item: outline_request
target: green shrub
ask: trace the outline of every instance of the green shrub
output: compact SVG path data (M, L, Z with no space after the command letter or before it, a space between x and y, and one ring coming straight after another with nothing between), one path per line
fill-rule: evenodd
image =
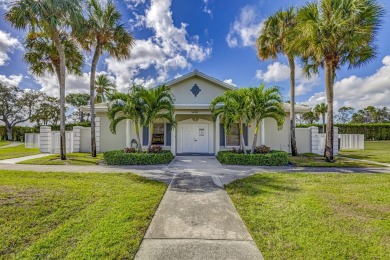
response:
M147 165L162 164L166 164L172 161L174 157L170 151L162 151L159 153L126 153L122 150L116 150L114 151L109 151L104 153L104 161L109 165Z
M217 157L220 162L224 164L239 165L245 165L268 166L283 166L288 165L289 161L287 152L279 151L272 151L266 154L246 154L235 153L231 151L220 151Z
M25 133L39 133L39 128L35 127L19 126L14 126L13 131L13 140L16 141L24 141L25 135ZM0 140L7 140L7 131L5 126L0 126Z
M368 123L364 124L335 124L339 131L339 134L364 134L365 140L369 141L380 140L390 140L390 123ZM318 127L321 134L322 130L322 124L314 124L312 125L297 125L297 128L304 128L312 126Z

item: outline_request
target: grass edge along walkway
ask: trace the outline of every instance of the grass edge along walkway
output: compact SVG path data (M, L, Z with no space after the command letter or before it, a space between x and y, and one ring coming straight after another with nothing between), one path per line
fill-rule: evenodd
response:
M103 153L97 154L97 157L92 157L90 153L67 153L67 160L61 160L59 154L51 154L47 156L40 158L32 159L23 161L18 163L19 164L45 165L97 165L103 161Z
M40 152L38 148L25 148L23 143L21 145L9 147L1 148L0 151L0 160L23 157L31 155L39 154Z
M92 173L47 173L20 171L12 171L0 170L0 177L0 242L0 258L124 258L131 259L135 256L144 235L165 192L167 185L163 183L151 180L129 173L112 173L108 174Z
M235 181L225 187L256 243L266 259L385 259L390 253L390 200L390 174L335 174L284 173L280 174L257 174L247 178Z

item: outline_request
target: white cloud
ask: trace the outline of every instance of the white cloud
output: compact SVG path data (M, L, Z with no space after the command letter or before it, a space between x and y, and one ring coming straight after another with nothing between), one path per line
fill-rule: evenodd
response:
M269 65L268 65L266 73L261 70L257 70L256 73L256 78L260 80L263 80L268 83L271 82L280 82L289 79L290 74L290 70L288 65L279 63L280 62L275 62Z
M203 0L204 4L203 11L204 12L208 14L212 17L213 14L211 8L209 6L209 2L211 1L207 0Z
M189 68L192 66L192 62L201 62L210 57L212 50L210 42L206 47L199 44L199 35L189 36L186 29L187 24L183 23L177 28L173 22L171 8L171 0L152 0L149 7L144 9L144 14L135 14L134 26L141 29L145 28L154 32L154 35L146 39L136 41L135 47L131 50L132 56L129 60L120 61L110 58L105 60L108 67L108 71L116 76L116 83L119 89L125 89L130 87L134 83L144 84L150 86L163 83L169 78L169 73L175 70ZM155 69L156 75L152 77L140 77L140 74L147 69ZM127 3L140 4L144 4L144 1L130 0Z
M133 9L143 4L145 4L146 0L124 0L124 1L127 5L128 8Z
M12 37L10 33L7 33L1 30L0 31L0 66L2 66L6 64L6 60L7 62L9 59L8 53L10 52L14 52L12 51L17 48L22 48L22 46L20 42L16 38Z
M235 83L234 84L232 79L226 79L222 81L224 82L235 87L237 86Z
M361 109L371 105L380 107L385 106L390 107L390 56L387 56L382 59L383 66L377 70L374 74L366 77L358 77L354 75L337 81L334 86L334 106L336 111L339 107L346 106L354 107L356 109ZM314 105L318 103L326 101L325 92L318 92L306 102L301 102L310 105Z
M258 15L253 6L247 5L241 9L239 17L236 17L234 22L230 25L230 29L228 34L226 38L227 43L230 48L241 46L247 47L248 46L254 46L255 41L259 34L262 26Z
M67 75L66 80L66 94L73 93L89 93L90 81L90 73L84 73L80 76L72 75ZM59 86L57 76L54 74L47 74L41 77L34 77L36 82L41 86L40 92L41 91L51 96L59 97ZM115 78L111 75L104 71L95 73L98 75L106 74L111 81L115 83Z
M4 75L0 75L0 82L8 86L19 86L19 85L23 78L23 75L19 74L20 75L11 75L8 77Z
M267 70L265 72L262 70L256 70L256 79L264 81L267 83L274 82L281 82L289 80L290 74L290 70L289 65L278 62L275 62L267 66ZM318 85L320 79L318 75L314 75L310 78L306 77L302 68L298 64L295 71L296 83L295 92L296 96L302 95L307 93L311 91L314 86Z
M3 10L8 11L10 8L12 3L16 1L13 0L0 0L0 8L5 9Z

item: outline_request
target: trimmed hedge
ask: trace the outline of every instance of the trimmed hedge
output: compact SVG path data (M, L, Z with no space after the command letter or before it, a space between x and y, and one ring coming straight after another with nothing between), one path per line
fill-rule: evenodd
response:
M24 141L25 135L25 133L39 133L39 129L35 127L19 126L14 126L13 131L13 140L16 141ZM7 132L6 127L2 125L1 127L0 125L0 140L7 140Z
M246 154L235 153L231 151L219 151L217 158L222 164L239 165L245 165L268 166L283 166L288 165L289 161L288 153L283 151L273 151L269 153L265 154Z
M371 140L369 141L379 140L390 140L390 123L369 123L365 124L335 124L339 131L339 134L365 134L365 140ZM322 132L322 124L314 124L312 125L297 125L297 128L306 128L311 126L315 126L319 128L319 132Z
M147 165L162 164L166 164L172 161L174 157L170 151L162 151L159 153L126 153L121 150L116 150L112 151L104 152L104 161L109 165Z
M66 131L72 131L74 126L89 127L91 126L91 123L89 121L86 121L82 122L72 123L66 124L65 129L66 127ZM52 125L51 128L52 131L59 131L60 129L60 125Z

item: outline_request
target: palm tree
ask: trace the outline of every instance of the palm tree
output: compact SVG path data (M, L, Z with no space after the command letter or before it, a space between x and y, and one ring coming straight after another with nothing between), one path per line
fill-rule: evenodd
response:
M161 85L156 88L146 89L144 88L140 90L140 97L142 101L143 110L144 114L143 126L149 126L149 138L148 147L147 151L149 151L152 144L153 131L154 129L153 124L156 119L163 119L168 120L171 124L175 125L174 110L174 99L169 89L165 85Z
M322 126L323 124L322 132L325 133L325 116L327 112L327 105L324 103L319 103L321 104L317 104L314 108L314 113L318 114L317 115L317 117L321 116L322 120Z
M315 122L313 121L318 121L319 119L318 115L312 111L308 111L310 112L306 112L302 114L303 120L305 120L307 123L312 124Z
M65 113L65 89L66 67L66 58L64 45L60 35L71 27L75 28L75 25L78 25L81 19L81 8L80 1L76 0L69 0L65 1L61 0L20 0L13 3L9 11L5 14L5 18L15 27L18 29L28 29L32 32L39 31L43 32L49 36L54 45L58 55L59 70L56 72L60 88L60 121L61 159L66 160Z
M112 101L109 107L108 113L108 117L111 121L110 128L111 132L115 134L117 124L123 120L129 119L135 124L135 128L138 145L138 151L142 153L142 146L140 136L139 128L140 124L144 121L144 113L143 109L144 107L139 96L140 90L144 87L140 86L133 86L128 94L117 92L113 94L110 98Z
M99 75L96 80L95 85L96 96L94 101L97 103L102 103L106 101L107 100L107 96L112 95L116 90L116 86L110 81L106 75Z
M251 100L250 95L249 89L245 88L242 88L238 90L227 90L224 94L213 99L210 105L211 111L214 119L216 119L219 115L224 123L225 132L230 133L231 128L233 123L239 123L240 147L246 155L246 151L243 130L243 123L246 122L247 123L251 120L250 115L250 108L249 110Z
M281 53L287 56L290 69L290 132L291 152L293 156L297 156L297 149L295 131L295 63L294 58L297 52L293 51L292 49L288 49L288 45L291 41L291 32L295 27L297 22L296 19L297 11L293 8L288 8L288 9L279 11L274 15L269 17L265 22L260 35L257 41L258 56L261 60L276 59L278 54Z
M260 121L266 118L272 118L276 120L279 129L282 127L285 120L285 113L282 100L281 93L277 87L273 87L266 89L263 84L258 88L250 88L249 91L250 96L249 117L251 120L255 121L255 132L251 150L251 154L253 154L256 146L259 131L259 127Z
M97 0L90 0L87 7L88 15L88 20L86 20L82 30L78 32L80 43L84 49L93 53L90 77L91 112L91 143L92 157L96 157L96 146L95 123L95 108L94 104L95 80L96 71L100 56L105 52L119 60L130 58L130 50L134 43L134 39L120 22L121 18L121 14L117 9L113 1L109 0L105 2Z
M320 66L325 68L325 80L327 103L328 107L327 112L327 124L325 152L325 157L328 162L334 162L333 147L333 141L334 137L333 128L333 106L334 94L333 87L336 76L336 72L341 66L346 65L350 68L360 67L373 59L376 55L376 48L374 44L384 10L375 0L321 0L319 4L313 3L308 4L301 9L298 14L298 23L294 32L291 48L300 52L304 59L306 65L305 70L309 73L317 73Z
M58 75L60 72L60 61L58 53L54 44L47 32L37 31L39 32L29 32L26 37L25 42L26 51L23 57L25 61L29 64L29 72L34 75L38 76L42 76L46 73L54 74ZM81 69L84 62L84 58L82 54L79 50L76 42L63 32L60 35L60 39L63 46L66 60L65 62L67 71L70 74L74 74L80 76L82 73Z

